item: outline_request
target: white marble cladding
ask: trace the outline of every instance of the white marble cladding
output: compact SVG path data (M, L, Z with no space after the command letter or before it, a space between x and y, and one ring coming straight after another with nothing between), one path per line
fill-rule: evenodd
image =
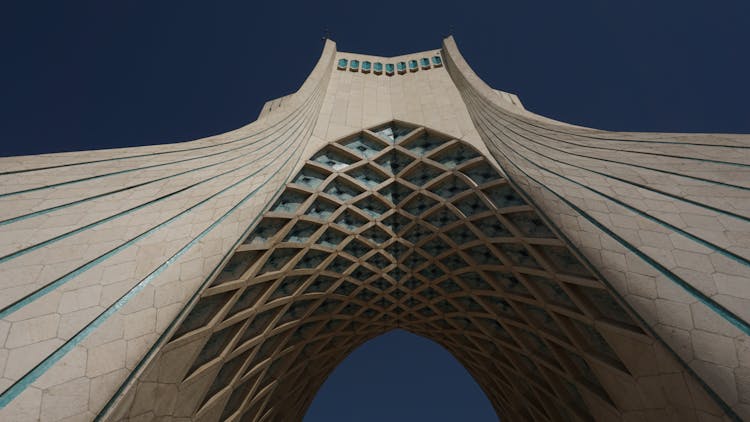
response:
M6 158L0 159L0 371L1 407L0 420L93 420L193 295L294 172L304 161L305 146L322 142L312 135L325 92L336 45L329 41L315 70L297 93L289 97L264 119L224 134L190 142L145 147Z
M750 137L742 135L615 133L567 125L505 105L475 74L461 56L452 39L445 40L446 66L454 76L479 133L508 175L536 202L612 285L662 341L702 380L715 397L731 408L724 418L750 420L750 329L750 218ZM699 420L714 420L705 415L718 412L714 405L707 407L693 393L690 405L695 407ZM672 389L685 391L685 386L673 385Z

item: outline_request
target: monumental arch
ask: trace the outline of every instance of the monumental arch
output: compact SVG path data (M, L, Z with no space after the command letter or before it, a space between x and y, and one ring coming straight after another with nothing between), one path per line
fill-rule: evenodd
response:
M441 343L472 373L503 421L750 421L750 169L750 136L740 135L607 132L554 121L526 110L517 96L490 88L473 72L449 36L440 49L389 58L341 52L327 39L320 59L298 92L267 102L257 120L232 132L180 144L0 158L0 420L105 420L300 421L317 390L336 365L361 343L397 327Z

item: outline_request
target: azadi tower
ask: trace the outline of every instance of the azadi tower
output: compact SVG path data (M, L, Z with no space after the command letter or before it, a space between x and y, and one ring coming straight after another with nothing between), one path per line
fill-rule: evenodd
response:
M611 132L561 123L527 111L515 95L489 88L471 69L450 37L439 49L390 58L340 52L329 39L316 66L298 91L267 103L255 122L224 134L188 142L141 147L2 158L0 168L0 421L300 421L325 378L355 347L396 327L440 343L474 376L503 421L750 421L750 136Z

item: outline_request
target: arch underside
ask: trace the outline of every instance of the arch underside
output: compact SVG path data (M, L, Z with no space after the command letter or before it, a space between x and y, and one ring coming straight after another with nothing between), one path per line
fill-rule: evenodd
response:
M331 142L309 160L205 290L142 377L177 390L174 415L204 420L300 421L318 389L336 365L360 344L392 329L401 328L441 344L455 356L475 378L503 420L597 420L617 413L623 402L622 381L634 378L621 356L631 352L620 339L650 344L653 338L546 221L503 176L493 162L466 143L421 127L396 122Z

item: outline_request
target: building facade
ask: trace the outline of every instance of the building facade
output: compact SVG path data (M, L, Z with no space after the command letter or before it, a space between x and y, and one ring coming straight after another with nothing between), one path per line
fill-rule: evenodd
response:
M557 122L525 110L517 96L490 88L472 71L449 36L440 49L390 58L340 52L329 39L315 68L297 92L266 103L257 121L231 132L189 142L144 147L0 158L0 421L301 420L316 391L337 364L362 343L397 327L436 341L450 351L476 379L503 421L738 421L750 419L750 136L609 132Z

